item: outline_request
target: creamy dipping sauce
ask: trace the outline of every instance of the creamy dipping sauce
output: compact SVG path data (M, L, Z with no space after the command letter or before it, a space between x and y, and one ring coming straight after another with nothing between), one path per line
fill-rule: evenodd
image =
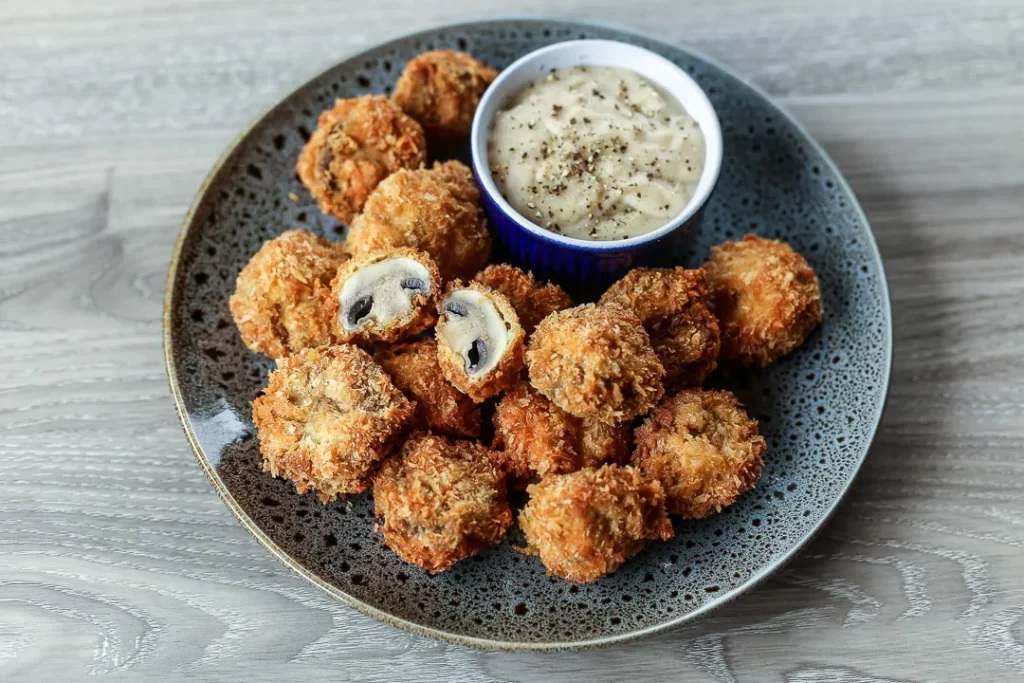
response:
M667 97L632 70L613 67L582 66L556 70L523 88L494 119L489 140L489 164L496 186L513 208L531 221L555 233L586 240L614 240L638 236L662 227L683 210L693 193L704 167L705 151L703 132L677 101Z

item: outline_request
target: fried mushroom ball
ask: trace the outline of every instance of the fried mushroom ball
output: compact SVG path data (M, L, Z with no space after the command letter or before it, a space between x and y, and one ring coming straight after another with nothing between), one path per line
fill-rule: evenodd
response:
M551 314L540 323L531 338L526 355L530 381L533 387L560 408L579 418L594 418L609 424L622 423L647 412L660 400L664 393L662 381L664 370L639 319L632 311L616 304L598 306L587 304Z
M659 481L664 488L669 512L687 518L703 518L734 503L740 494L752 488L759 478L766 443L758 431L758 423L751 418L731 392L686 389L669 398L655 409L635 432L636 447L631 461L647 478Z
M651 540L669 540L674 534L671 522L666 515L664 494L658 481L645 481L635 468L606 465L598 469L583 469L573 473L548 476L527 489L531 499L519 515L519 522L527 542L527 552L538 555L549 572L568 580L580 583L593 582L615 571L629 558L641 550Z
M484 91L497 76L497 71L478 61L467 54L448 49L426 52L409 61L396 84L392 98L395 103L423 126L428 135L446 138L461 138L468 137L475 112Z
M339 267L347 258L341 246L302 230L291 230L263 244L237 277L235 290L230 300L230 309L243 341L249 349L276 359L307 348L328 344L333 342L331 321L324 308L330 298L329 283Z
M524 332L511 305L503 295L476 282L464 283L456 281L449 284L445 295L438 307L439 318L435 333L438 344L438 361L447 380L478 404L514 385L523 366Z
M367 95L362 97L337 100L334 107L321 113L315 130L299 156L296 169L300 179L324 212L348 224L363 207L371 193L383 179L400 169L419 168L426 160L426 143L421 126L384 96Z
M478 273L474 279L478 282L499 292L507 298L515 310L527 337L533 332L539 322L553 312L572 307L572 301L562 288L552 282L541 285L536 281L532 273L508 264L493 264Z
M346 239L347 247L353 255L361 255L377 250L406 247L424 251L434 260L444 280L470 278L483 267L490 253L491 243L480 201L480 195L469 168L457 161L436 163L432 169L403 170L396 172L381 183L368 199L361 214L353 221Z
M534 477L572 472L587 467L597 467L606 463L626 464L629 458L629 425L612 426L594 419L580 419L560 409L534 390L525 382L520 382L503 396L497 405L493 419L495 430L494 448L503 452L505 465L511 476L518 480L527 480Z
M479 438L481 429L481 409L473 400L450 384L445 378L438 361L437 342L433 339L423 339L383 348L376 353L375 359L391 377L400 390L416 402L415 427L458 437Z
M722 338L720 361L726 368L767 365L797 348L821 322L823 313L818 279L806 260L787 243L747 234L743 239L712 247L712 257L704 267L708 274L715 310L721 326Z
M700 386L716 367L720 343L719 323L709 308L707 277L702 269L675 268L635 268L609 288L600 300L600 304L617 303L634 311L647 331L654 349L665 368L665 385L672 387Z
M352 259L339 268L336 276L331 283L332 295L326 312L333 319L335 335L340 341L361 344L392 342L419 332L433 325L436 319L436 300L441 288L441 279L435 263L424 253L409 248L374 252Z
M264 471L293 481L299 494L314 489L322 502L366 489L373 469L390 451L396 437L412 418L415 407L394 385L389 377L364 351L348 344L304 350L279 361L264 392L252 403L253 419L258 431Z
M380 526L386 544L404 560L434 574L447 570L456 562L500 541L512 523L512 516L505 494L504 475L496 464L494 454L477 442L455 441L418 431L406 441L398 455L386 461L374 479L375 514L384 521Z

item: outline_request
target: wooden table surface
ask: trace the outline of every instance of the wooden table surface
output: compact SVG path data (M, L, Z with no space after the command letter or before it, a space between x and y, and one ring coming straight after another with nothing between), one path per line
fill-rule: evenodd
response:
M877 441L853 490L823 534L784 571L750 594L687 627L634 643L583 653L533 654L482 653L400 632L338 604L290 573L236 523L200 471L177 423L162 366L161 306L168 259L185 210L207 169L241 126L303 79L347 53L428 24L510 11L495 1L272 2L256 0L1 1L0 11L0 681L116 680L621 681L817 682L1019 680L1024 676L1024 89L1024 8L1018 0L822 3L815 0L562 1L556 11L567 17L602 18L696 47L749 76L787 106L827 148L852 184L871 220L887 267L895 322L895 361L889 404ZM547 2L528 0L521 11L544 14Z

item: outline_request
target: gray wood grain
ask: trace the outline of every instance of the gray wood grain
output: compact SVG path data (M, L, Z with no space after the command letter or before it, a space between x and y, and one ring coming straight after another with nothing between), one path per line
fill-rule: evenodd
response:
M159 317L167 264L183 212L209 166L240 127L302 79L346 53L422 25L508 11L500 2L383 0L377 3L114 0L103 3L40 0L0 3L0 508L0 681L122 680L613 681L819 682L1000 681L1024 678L1024 208L1024 6L1015 0L849 3L838 9L810 0L673 1L565 0L559 15L607 19L692 45L742 71L775 95L809 126L844 170L872 220L889 275L896 326L896 355L890 402L875 446L849 497L824 533L789 568L757 590L691 626L635 643L592 652L544 655L483 653L430 641L381 625L329 599L288 572L237 525L198 469L176 422L162 366ZM544 13L546 2L528 0L521 11Z

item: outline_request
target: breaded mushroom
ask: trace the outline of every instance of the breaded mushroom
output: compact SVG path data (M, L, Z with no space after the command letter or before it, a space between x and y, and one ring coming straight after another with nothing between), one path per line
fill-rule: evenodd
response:
M571 307L572 301L562 288L553 283L547 283L542 286L536 281L532 273L508 264L493 264L478 273L474 280L503 294L512 305L527 336L531 334L542 319L551 313Z
M422 125L428 135L444 138L468 138L475 112L484 91L497 76L497 71L478 61L467 54L448 49L426 52L409 61L406 65L396 84L392 98L395 103Z
M348 224L362 208L370 194L382 180L398 170L419 168L426 160L425 135L420 125L386 97L379 95L366 95L361 97L337 100L334 107L321 113L315 130L299 156L296 169L300 179L318 203L321 210Z
M640 319L666 372L665 383L668 387L700 386L716 367L720 343L719 323L710 309L706 273L701 269L676 268L635 268L610 287L601 298L600 304L617 303L634 311Z
M722 336L720 362L725 367L765 366L797 348L822 321L823 311L818 279L806 260L786 243L748 234L743 239L712 247L712 257L704 267L708 274L715 311L720 323Z
M441 279L435 263L424 253L410 248L372 252L352 259L340 267L331 284L332 296L326 311L334 323L334 331L338 340L347 343L368 344L392 342L420 332L433 325L436 320L436 301L441 289Z
M332 323L324 308L330 298L330 280L347 258L341 246L302 230L290 230L267 242L260 248L238 275L235 290L230 300L230 309L243 341L249 349L276 359L307 348L333 343Z
M404 170L396 172L381 183L368 199L362 213L352 223L346 239L347 248L354 255L362 255L376 250L407 247L424 251L435 261L443 279L470 278L483 267L490 253L491 243L480 201L480 195L469 168L457 161L436 163L432 169Z
M416 402L416 411L414 425L418 428L458 437L479 438L481 429L481 409L473 400L450 384L445 378L438 362L437 343L435 339L423 339L406 343L385 347L378 351L375 358L397 385L408 397Z
M615 571L629 558L641 550L649 541L670 539L674 533L664 505L664 494L658 481L645 481L635 468L606 465L598 469L584 469L570 474L550 475L527 489L531 499L519 515L519 522L527 542L526 552L538 555L549 572L571 581L582 583L593 582Z
M474 401L480 403L515 385L523 365L524 333L514 309L503 295L476 282L465 284L458 280L450 283L438 307L439 318L435 333L438 344L438 361L447 380Z
M598 467L606 463L627 464L630 455L629 425L609 425L594 419L580 419L560 409L534 390L525 382L520 382L503 396L497 405L493 419L495 430L494 448L503 452L506 469L515 480L525 481L534 477L572 472L587 467Z
M455 441L418 431L406 441L398 455L386 461L374 479L375 514L384 521L380 526L385 542L403 560L434 574L447 570L455 563L501 540L512 523L512 515L506 499L504 475L496 464L494 454L477 442Z
M751 418L731 392L686 389L661 403L635 431L636 447L631 461L647 478L659 481L665 489L668 511L686 518L702 518L733 504L740 494L752 488L759 478L766 443L758 431L758 423Z
M598 419L609 424L618 424L648 412L662 397L664 369L636 315L630 310L616 304L598 306L587 304L551 314L539 324L530 340L526 356L531 385L560 408L578 417Z
M363 351L351 345L339 345L305 350L280 360L264 391L253 403L253 419L258 431L264 471L293 481L299 494L314 489L322 502L367 489L373 468L390 452L396 438L413 416L414 406L394 385L386 373Z

